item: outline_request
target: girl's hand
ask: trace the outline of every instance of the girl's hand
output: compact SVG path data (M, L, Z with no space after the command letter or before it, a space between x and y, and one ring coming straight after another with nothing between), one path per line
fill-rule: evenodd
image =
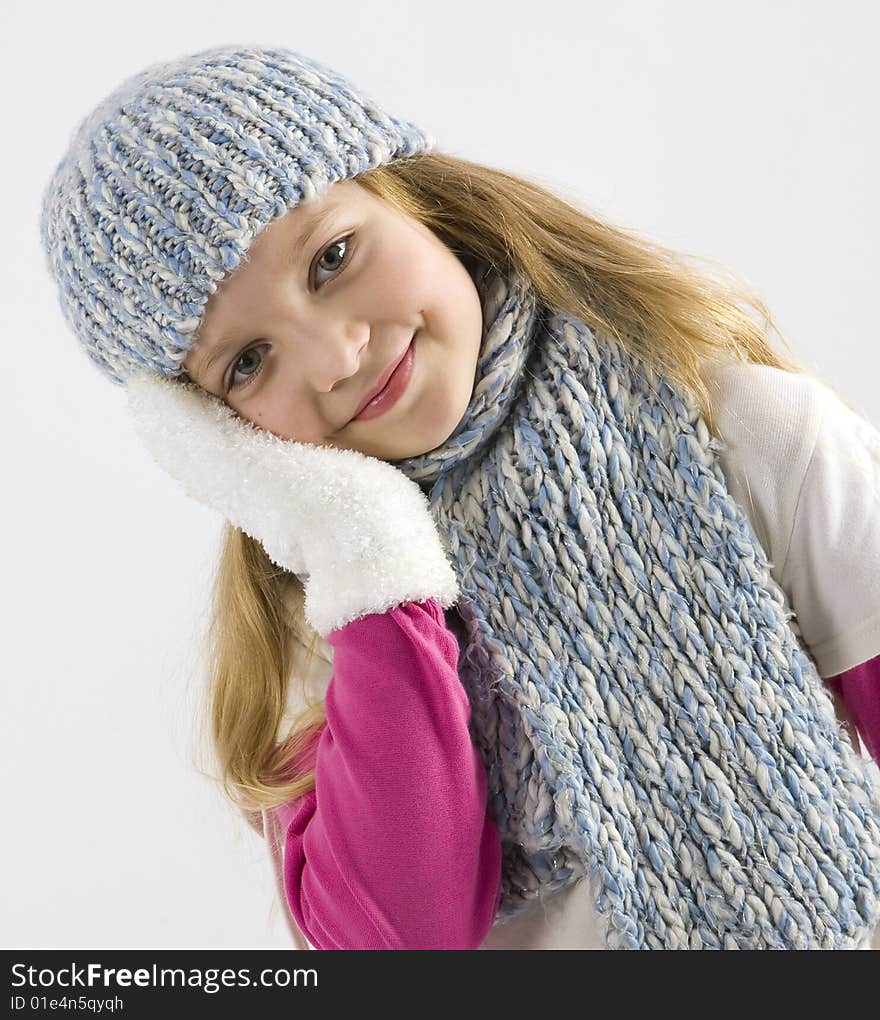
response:
M151 371L130 377L126 390L137 433L157 463L194 499L219 511L226 520L260 542L273 562L302 577L306 593L305 614L322 637L351 620L372 612L382 612L403 602L436 598L444 608L454 604L459 594L456 576L447 558L427 500L419 486L391 464L355 451L284 440L241 418L222 401L192 383L167 379Z

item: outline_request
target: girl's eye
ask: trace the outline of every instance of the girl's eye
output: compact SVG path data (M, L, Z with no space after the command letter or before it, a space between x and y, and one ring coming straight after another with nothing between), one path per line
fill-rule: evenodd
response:
M227 392L246 386L259 374L263 367L264 359L262 354L257 362L254 357L260 350L268 345L264 343L251 348L242 353L237 360L233 363L231 375L225 386ZM240 365L244 366L242 370L245 376L245 381L236 383L236 376Z
M253 357L260 349L269 346L264 343L255 346L243 352L233 364L231 374L225 386L227 392L249 385L262 371L264 360L262 354L256 364ZM349 244L352 234L333 242L324 249L314 266L320 267L325 255L342 245L344 250L342 257L330 258L334 264L327 271L338 275L349 260ZM244 365L243 372L246 380L240 382L236 380L240 365Z
M338 273L343 265L348 261L348 255L349 241L352 234L333 242L324 249L315 264L316 267L320 267L324 257L328 252L332 252L341 245L345 249L342 258L331 259L335 264L330 266L328 271L332 273Z

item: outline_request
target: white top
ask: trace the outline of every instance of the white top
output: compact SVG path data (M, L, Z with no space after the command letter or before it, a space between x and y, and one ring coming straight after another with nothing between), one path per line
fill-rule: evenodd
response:
M802 638L823 679L841 673L880 654L880 431L845 405L830 388L815 378L762 365L706 366L707 384L717 403L719 430L728 447L719 454L729 491L746 512L770 561L772 575L788 597L801 629Z
M723 448L718 454L731 495L744 510L771 564L771 573L787 597L801 630L802 641L824 678L838 674L880 654L880 432L842 402L829 387L813 377L765 366L737 363L703 365L713 401ZM495 923L481 949L603 949L604 945L589 879L584 879L502 925ZM308 681L311 691L323 695L332 673L332 646L327 644ZM880 786L880 770L863 754L865 772ZM872 946L880 949L880 926Z

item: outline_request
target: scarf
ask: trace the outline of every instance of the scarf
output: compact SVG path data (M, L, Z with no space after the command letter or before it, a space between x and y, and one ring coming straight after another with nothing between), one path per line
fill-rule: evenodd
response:
M526 278L503 276L482 264L474 276L483 306L483 334L472 399L458 428L440 448L394 463L425 490L461 586L458 608L466 637L458 671L471 704L471 735L487 770L489 807L501 835L503 855L499 924L589 874L608 948L841 949L866 946L877 923L880 886L880 800L835 716L833 705L749 521L728 490L717 456L722 445L710 432L694 399L609 336L598 335L577 317L543 308Z

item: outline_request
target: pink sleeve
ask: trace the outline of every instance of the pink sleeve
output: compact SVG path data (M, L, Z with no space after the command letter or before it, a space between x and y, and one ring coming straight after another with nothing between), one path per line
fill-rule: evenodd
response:
M880 765L880 655L826 680L840 694L849 715L858 732L860 738L871 757Z
M406 603L354 621L327 636L334 648L333 673L325 697L327 723L316 733L315 790L276 810L285 832L284 887L297 924L315 949L477 949L494 921L500 893L501 849L498 831L487 811L487 774L469 733L470 705L457 673L458 643L435 599Z

